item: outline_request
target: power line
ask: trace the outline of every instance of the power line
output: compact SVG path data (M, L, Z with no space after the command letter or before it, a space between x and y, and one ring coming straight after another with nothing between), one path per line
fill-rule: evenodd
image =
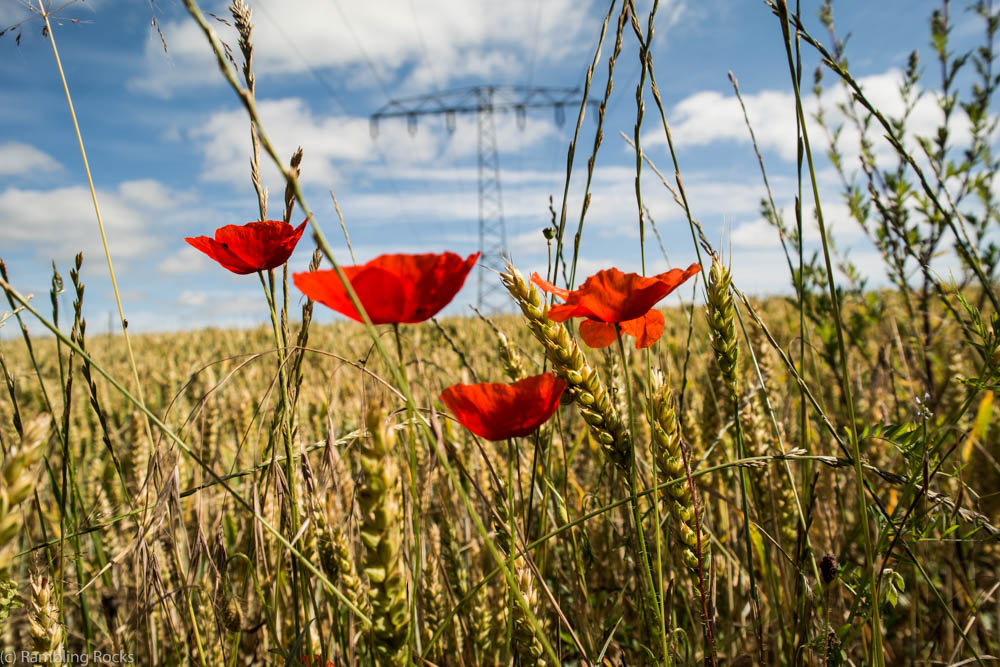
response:
M531 53L529 60L527 83L528 86L533 85L539 33L543 3L542 0L537 0L537 9L535 15L535 23L533 31L533 38L531 42ZM518 148L517 173L523 173L523 143ZM520 224L515 224L513 237L518 238L520 231Z
M414 0L409 0L409 4L414 25L418 38L419 43L424 60L431 75L435 92L439 91L441 87L437 74L433 66L433 62L429 55L421 28L420 27L416 9L415 11Z
M354 29L347 16L341 7L338 0L333 0L333 3L345 25L351 34L353 39L376 82L382 90L387 100L392 98L387 87L380 77L379 73L358 35Z
M543 0L537 0L537 9L535 19L535 24L533 32L531 55L529 60L528 79L528 87L533 84L534 71L536 62L537 48L539 41L539 33L543 4Z

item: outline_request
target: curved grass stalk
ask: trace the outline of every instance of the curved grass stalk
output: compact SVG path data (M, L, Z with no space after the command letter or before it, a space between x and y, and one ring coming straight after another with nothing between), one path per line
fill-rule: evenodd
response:
M45 9L42 0L38 0L40 12L45 24L47 36L51 45L65 95L85 171L111 281L121 326L138 398L145 404L142 387L139 378L133 350L127 329L127 321L125 317L110 251L96 192L80 128L65 74L56 44L51 24L49 19L50 15ZM147 435L152 441L152 430L148 419L144 419Z

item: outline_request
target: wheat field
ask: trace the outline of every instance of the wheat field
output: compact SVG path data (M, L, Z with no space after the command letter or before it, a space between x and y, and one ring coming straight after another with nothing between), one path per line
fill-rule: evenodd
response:
M1000 425L993 404L1000 372L995 185L994 44L1000 11L980 1L985 40L966 56L949 50L947 11L932 16L930 37L944 70L966 68L975 82L969 91L945 89L940 102L971 124L969 145L955 145L946 131L915 145L906 134L906 118L885 117L851 76L828 2L820 7L827 47L783 0L764 6L781 26L800 123L799 193L822 212L813 155L830 160L843 178L843 202L882 257L888 283L871 287L837 246L822 217L784 219L774 205L761 160L763 215L778 232L788 262L791 290L786 296L746 296L721 245L708 241L686 197L651 59L644 59L645 103L636 106L635 169L658 174L685 214L691 270L662 291L681 294L680 305L653 304L619 318L584 309L567 316L579 283L577 248L584 218L556 205L539 244L550 248L549 275L534 279L512 262L496 279L510 297L507 312L441 316L425 311L438 286L418 281L403 286L409 314L392 317L384 281L372 297L356 271L332 260L338 222L313 218L298 181L301 154L278 156L255 109L253 11L235 0L227 24L210 24L194 0L184 2L247 113L256 204L290 235L289 221L309 218L291 242L316 246L308 271L284 263L245 267L204 240L223 270L258 275L272 318L255 329L128 333L96 334L86 331L82 266L112 259L78 256L74 265L54 267L51 295L26 296L0 263L5 304L0 362L5 381L0 400L0 621L3 662L178 665L984 665L1000 656ZM547 373L558 383L559 404L519 435L481 438L443 393L450 386L521 382ZM643 9L611 1L588 74L609 67L596 130L583 125L582 106L570 152L600 149L617 54L624 39L647 49L657 5ZM852 95L843 125L801 103L824 88L841 86ZM642 120L666 132L674 164L655 166L639 144ZM863 139L857 167L846 164L838 138L851 123ZM273 159L288 187L270 202L258 174ZM525 415L493 405L485 419L501 432ZM335 300L352 321L314 324L313 314ZM642 236L659 234L636 186L636 215ZM596 295L623 309L638 297L624 288ZM824 59L817 74L796 72L805 51ZM945 277L935 268L943 255L957 258L958 270ZM662 276L623 278L625 286L667 280ZM915 86L920 70L913 58L906 75ZM72 311L59 311L60 293L72 299ZM888 161L873 146L879 141L891 148ZM321 297L306 287L323 276ZM434 275L454 282L453 267Z

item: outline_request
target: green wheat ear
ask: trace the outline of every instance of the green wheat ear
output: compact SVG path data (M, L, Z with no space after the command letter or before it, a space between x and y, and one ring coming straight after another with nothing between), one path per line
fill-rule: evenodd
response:
M504 333L498 331L496 334L498 341L498 347L501 359L508 377L513 381L517 381L522 379L527 376L524 359L514 345Z
M675 521L682 548L680 556L685 565L693 569L698 567L699 561L707 568L710 541L704 527L704 513L701 503L695 503L684 456L673 394L661 371L655 369L652 376L652 388L650 421L653 437L653 451L655 463L660 474L667 480L683 479L684 481L666 486L665 491L671 514Z
M533 667L544 667L549 664L545 659L544 650L523 611L519 606L515 606L513 612L512 642L521 665ZM530 607L535 611L536 615L539 613L538 594L532 578L532 574L530 569L521 558L515 566L519 589Z
M707 296L708 306L707 314L710 333L710 341L725 384L734 398L738 396L737 389L738 349L736 332L735 307L730 289L731 281L731 270L722 264L718 257L714 257L709 275Z
M352 546L341 525L330 522L327 509L315 502L310 509L311 524L307 533L307 543L311 548L324 572L331 581L342 586L348 599L366 614L370 614L370 610L362 581L359 577L355 564Z
M386 427L381 409L373 404L366 413L367 436L361 442L361 465L365 473L363 483L358 487L357 498L361 516L360 537L365 547L364 570L370 583L369 591L372 613L372 631L379 664L406 665L408 661L407 641L409 618L405 564L401 547L403 518L400 495L400 476L398 463L392 451L395 439L391 430Z

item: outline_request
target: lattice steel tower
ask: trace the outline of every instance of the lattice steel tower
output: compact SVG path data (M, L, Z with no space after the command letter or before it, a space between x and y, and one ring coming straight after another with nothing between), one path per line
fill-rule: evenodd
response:
M498 147L494 117L495 112L515 112L519 128L524 129L528 109L553 108L557 125L563 125L566 105L580 107L580 89L518 86L477 86L391 101L370 116L372 138L377 136L380 119L406 117L408 130L414 134L420 116L444 116L447 131L455 132L457 114L476 114L478 142L479 247L482 253L478 282L478 305L480 309L496 311L506 302L506 292L491 270L503 270L503 257L507 255L507 243L502 201ZM596 101L588 100L588 104L596 107Z

